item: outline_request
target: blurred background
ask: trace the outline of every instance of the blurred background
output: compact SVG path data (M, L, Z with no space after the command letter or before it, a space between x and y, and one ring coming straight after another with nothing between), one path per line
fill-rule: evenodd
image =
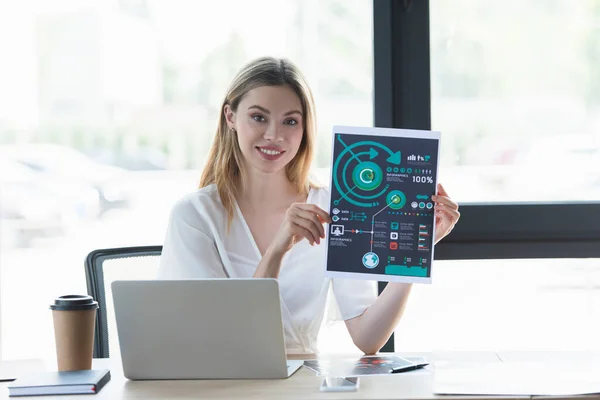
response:
M215 130L218 111L227 86L243 63L263 55L287 57L303 70L315 95L318 113L318 147L314 171L323 183L328 182L332 124L373 126L373 8L371 0L223 0L209 3L190 0L21 0L0 0L0 330L2 358L46 357L54 351L49 306L53 296L70 292L85 292L84 257L92 249L133 245L162 244L170 207L182 195L195 189ZM599 201L600 193L600 0L541 0L489 2L482 0L437 0L431 3L431 52L432 128L442 133L440 179L452 197L460 203ZM558 349L599 348L600 321L591 317L600 311L598 260L438 261L431 286L417 286L396 335L397 350ZM354 351L342 323L331 321L323 328L323 351ZM577 342L562 328L556 328L557 313L582 332Z

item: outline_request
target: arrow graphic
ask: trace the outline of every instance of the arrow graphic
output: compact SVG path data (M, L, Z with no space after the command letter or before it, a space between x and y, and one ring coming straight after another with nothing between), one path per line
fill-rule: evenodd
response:
M399 151L387 158L387 162L397 165L399 165L401 162L401 152Z

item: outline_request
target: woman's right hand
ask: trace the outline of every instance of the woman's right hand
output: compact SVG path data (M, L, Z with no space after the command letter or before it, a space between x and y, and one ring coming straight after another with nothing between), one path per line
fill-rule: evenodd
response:
M284 222L275 237L271 245L274 251L282 255L291 249L297 243L306 238L311 245L320 244L320 239L325 238L325 232L324 223L331 223L331 219L328 213L319 207L313 204L301 203L293 203L286 212Z

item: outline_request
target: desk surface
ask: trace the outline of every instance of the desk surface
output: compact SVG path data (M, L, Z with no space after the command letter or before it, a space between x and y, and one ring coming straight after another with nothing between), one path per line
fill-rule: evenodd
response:
M111 371L111 381L92 399L213 399L217 398L240 399L374 399L433 399L442 398L450 400L465 399L484 399L484 396L437 396L432 393L433 373L405 374L397 374L386 376L361 377L360 391L346 393L320 392L319 388L322 378L317 376L311 371L304 367L288 379L274 380L197 380L175 381L130 381L124 378L119 360L94 359L94 368L108 367ZM429 362L465 362L498 363L505 359L518 359L522 361L561 359L587 359L600 357L599 353L539 353L535 352L517 353L471 352L451 352L453 353L409 354L405 355L421 355L427 357ZM83 396L44 396L39 399L81 400ZM8 399L7 383L0 383L0 399ZM489 396L494 399L529 399L531 396ZM600 396L576 396L579 398L600 399Z

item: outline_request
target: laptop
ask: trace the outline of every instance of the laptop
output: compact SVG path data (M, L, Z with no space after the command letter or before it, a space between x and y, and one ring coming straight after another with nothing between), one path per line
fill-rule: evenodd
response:
M113 281L112 286L113 301L124 374L130 380L192 379L242 379L287 378L303 365L303 360L286 360L284 336L278 282L274 279L251 279L225 278L221 279Z

